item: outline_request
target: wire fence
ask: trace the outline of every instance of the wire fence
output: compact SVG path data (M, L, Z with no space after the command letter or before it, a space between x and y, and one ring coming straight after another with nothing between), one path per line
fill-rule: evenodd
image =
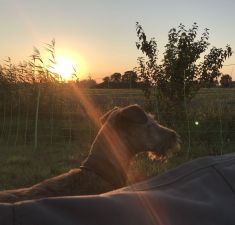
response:
M81 141L92 141L93 138L97 129L93 122L88 116L88 113L77 95L76 97L73 92L67 88L63 89L55 90L48 92L47 88L41 89L39 108L37 108L37 94L32 90L22 88L9 92L1 92L0 113L0 144L3 146L20 146L18 145L29 146L34 145L35 140L41 144L70 144L74 142L78 143ZM118 97L114 97L116 92L108 91L97 91L93 90L83 94L91 98L92 104L96 105L97 109L104 112L116 105L122 106L134 103L143 104L144 99L135 93L118 93ZM37 133L34 131L37 125Z
M0 148L4 146L10 148L22 146L36 148L50 145L55 146L59 144L68 146L74 144L78 145L85 142L91 144L97 131L97 128L89 116L87 110L82 103L78 96L68 87L53 89L46 87L42 87L39 101L37 91L33 89L25 88L21 88L11 92L1 91L0 114ZM162 113L158 106L157 100L153 99L154 103L154 107L152 111L160 122L173 128L179 132L183 140L184 147L189 155L200 148L212 154L222 154L229 151L233 151L235 144L235 89L211 88L213 89L203 89L199 92L194 100L189 104L185 102L181 117L176 121L163 119ZM105 112L115 106L123 106L136 103L146 108L147 103L141 91L136 89L117 90L107 89L94 90L90 89L83 93L99 111ZM164 118L171 118L166 115L173 112L164 112Z

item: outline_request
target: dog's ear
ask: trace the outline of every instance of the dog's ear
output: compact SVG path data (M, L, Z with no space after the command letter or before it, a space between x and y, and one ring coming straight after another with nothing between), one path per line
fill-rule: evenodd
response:
M104 124L108 118L111 113L119 109L119 107L114 107L114 108L104 114L100 119L101 124Z
M148 119L146 114L140 106L136 104L133 105L122 108L118 114L119 119L118 117L119 122L130 122L139 124L143 124L147 122Z

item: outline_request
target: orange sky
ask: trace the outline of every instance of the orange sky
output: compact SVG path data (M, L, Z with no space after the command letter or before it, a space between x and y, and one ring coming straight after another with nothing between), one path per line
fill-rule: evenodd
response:
M196 21L201 29L200 34L205 27L210 28L210 43L214 46L224 48L228 43L235 49L235 32L233 28L235 19L234 13L235 1L231 0L200 0L196 1L190 0L182 0L178 1L166 0L121 0L117 1L107 0L59 0L43 0L39 1L19 0L0 0L1 4L0 25L1 27L0 60L4 61L9 55L14 61L27 60L33 49L33 45L43 50L44 43L49 43L54 37L56 40L56 56L66 58L72 62L77 69L81 78L85 78L89 75L96 79L109 75L115 72L122 72L133 69L136 65L137 57L142 55L136 48L135 43L137 40L135 28L136 21L139 21L143 26L148 37L155 37L157 41L160 53L158 58L161 58L167 39L167 34L170 28L175 27L182 23L189 27ZM225 67L222 72L229 73L235 79L234 65ZM235 56L232 56L225 64L235 64Z

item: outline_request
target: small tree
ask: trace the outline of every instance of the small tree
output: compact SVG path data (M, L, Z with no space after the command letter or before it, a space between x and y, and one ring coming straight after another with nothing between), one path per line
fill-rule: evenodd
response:
M78 82L78 87L81 88L93 88L97 85L96 81L89 76L88 79L84 79Z
M222 75L220 81L221 87L226 88L232 87L232 77L230 75L226 74L224 75Z
M109 83L110 81L110 77L108 76L106 76L102 79L104 83Z
M110 76L110 81L117 84L121 82L121 74L119 73L115 73Z
M123 87L126 88L135 88L137 85L137 76L136 72L132 71L128 71L124 72L124 73L121 78L122 84L123 82Z
M200 88L203 82L213 82L222 74L218 71L222 66L225 60L232 55L232 49L228 44L225 50L214 47L210 50L208 54L204 56L204 60L200 63L198 62L202 54L207 50L210 43L208 42L209 36L209 29L206 28L200 37L198 39L198 27L195 22L190 29L186 29L183 23L179 25L178 29L172 28L168 34L168 42L165 47L164 57L161 65L157 65L157 56L158 52L157 48L157 44L154 38L153 38L148 41L143 29L141 25L138 23L136 24L137 36L139 40L136 44L137 48L143 52L146 58L140 57L138 59L138 65L136 69L138 75L144 84L144 90L145 96L149 99L151 95L151 91L152 87L156 87L158 91L157 93L160 98L164 101L164 105L172 106L176 107L181 106L184 101L190 101Z

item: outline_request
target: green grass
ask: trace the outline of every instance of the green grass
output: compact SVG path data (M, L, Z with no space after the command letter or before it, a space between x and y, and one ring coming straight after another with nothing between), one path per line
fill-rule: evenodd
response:
M35 151L31 148L27 146L26 148L22 147L9 148L5 147L1 148L0 160L1 164L0 171L1 177L0 190L15 188L30 186L47 178L52 177L69 170L72 168L78 167L83 159L85 158L88 153L88 146L70 145L71 146L63 145L59 145L55 146L49 146L45 148L40 148Z
M34 116L29 114L26 130L26 114L21 111L18 111L22 114L12 115L12 120L8 112L3 125L3 112L0 117L0 173L1 177L0 190L30 186L45 179L67 171L72 168L79 166L81 162L87 155L91 144L96 134L97 130L92 122L88 119L84 109L77 107L64 105L62 117L57 115L59 107L54 111L53 124L51 116L45 113L46 106L43 101L41 111L39 111L39 133L38 140L40 144L37 150L33 150L34 124ZM235 89L202 89L188 107L189 113L189 122L186 118L174 128L181 134L183 141L182 152L176 156L163 163L149 160L145 155L138 156L131 166L132 171L138 170L142 172L142 178L149 177L163 172L175 167L180 164L191 159L207 155L215 155L227 153L235 151L235 105L234 101L235 97ZM84 94L90 96L94 104L103 112L110 109L116 105L121 106L134 103L144 105L143 93L139 90L127 90L91 89L89 90L83 90ZM190 128L190 141L188 135L188 124ZM195 121L199 122L198 126L195 125Z

